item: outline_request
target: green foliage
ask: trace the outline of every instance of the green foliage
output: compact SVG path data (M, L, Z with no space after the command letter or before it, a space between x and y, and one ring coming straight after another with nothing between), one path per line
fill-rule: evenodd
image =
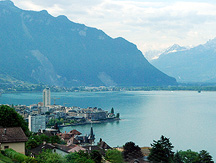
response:
M195 159L196 161L198 157L198 153L190 150L190 149L186 151L182 151L182 150L178 152L181 159L184 163L191 163L195 161Z
M65 156L67 163L95 163L94 160L91 159L89 154L84 152L85 151L78 151L80 152L69 153L69 154Z
M38 146L38 142L34 139L28 139L28 141L26 143L26 147L27 149L31 149L37 147Z
M116 118L120 118L120 113L117 113Z
M0 163L13 163L12 159L11 159L8 157L2 154L0 150Z
M70 120L70 124L78 123L79 122L75 119L71 119L73 120Z
M151 143L152 148L150 149L150 153L148 158L150 161L157 162L165 162L167 163L172 162L174 156L174 152L172 152L173 147L174 148L168 138L167 138L162 135L160 140L156 141L154 140L152 145Z
M213 163L212 157L207 151L203 150L198 153L198 152L191 151L190 149L186 151L179 151L178 153L180 157L182 162L185 163Z
M40 163L66 163L66 160L63 156L56 153L53 153L49 150L45 150L47 151L44 151L41 153L36 157L36 161Z
M23 154L17 152L12 149L8 148L10 149L5 149L4 152L5 150L5 155L10 158L16 162L22 163L26 162L30 163L34 163L36 162L34 158L29 157Z
M14 109L8 106L4 105L0 106L0 123L2 127L21 127L27 136L28 136L30 132L29 131L27 122L24 120L22 116L17 113Z
M124 159L128 161L133 159L142 158L143 156L142 151L141 153L141 148L133 142L127 142L123 147L123 155Z
M90 153L90 157L93 161L94 160L95 163L101 163L102 157L102 155L97 151L95 150Z
M77 160L79 157L79 156L78 152L73 152L75 153L69 153L69 154L65 156L67 162L70 163L74 163L76 159Z
M111 113L114 114L114 108L112 106L111 111Z
M182 160L182 159L178 151L177 151L174 156L174 162L177 163L184 163Z
M60 138L56 135L51 137L50 138L49 142L52 143L61 143L61 142Z
M48 143L61 143L61 141L59 137L57 135L49 137L47 135L43 134L39 135L34 135L30 136L27 142L26 143L26 147L27 149L31 149L36 147L43 143L44 141Z
M60 120L58 119L50 119L47 124L49 126L54 126L57 122L58 125L62 125L64 123L64 119L61 118Z
M198 156L198 159L199 163L213 163L214 161L213 162L212 157L207 151L204 150L200 151L200 152Z
M123 163L124 162L122 152L121 152L116 149L112 150L113 149L108 149L110 150L107 150L105 157L105 159L112 163Z

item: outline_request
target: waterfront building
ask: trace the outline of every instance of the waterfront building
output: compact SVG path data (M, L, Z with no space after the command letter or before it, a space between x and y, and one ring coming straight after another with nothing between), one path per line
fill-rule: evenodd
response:
M49 89L48 87L44 89L43 92L43 106L46 107L50 105L51 104L50 93L50 87Z
M29 130L33 132L38 132L38 130L42 130L46 129L46 116L44 115L29 115Z

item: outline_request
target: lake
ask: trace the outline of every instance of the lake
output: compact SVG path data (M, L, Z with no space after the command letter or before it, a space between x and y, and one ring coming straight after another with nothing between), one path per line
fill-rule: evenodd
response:
M141 146L149 146L154 140L158 140L163 135L169 138L174 146L174 151L179 150L185 150L190 149L194 151L207 150L216 159L216 109L216 92L203 92L199 93L194 91L142 91L132 92L127 91L125 92L73 92L51 93L51 97L61 98L56 100L56 104L71 106L77 106L85 108L90 106L93 107L99 107L105 110L109 110L110 111L113 106L115 113L119 112L122 120L118 122L99 124L93 124L94 131L97 141L101 138L111 146L121 146L130 140ZM0 101L1 104L21 104L28 105L42 101L42 93L21 93L17 94L2 94ZM76 129L84 134L89 134L90 130L90 125L81 126L65 127L61 129L62 132Z

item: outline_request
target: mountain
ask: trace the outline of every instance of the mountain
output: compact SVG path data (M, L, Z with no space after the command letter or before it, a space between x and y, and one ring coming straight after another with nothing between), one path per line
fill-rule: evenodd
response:
M34 83L42 83L50 85L67 86L98 86L102 85L109 86L134 86L157 85L171 85L176 84L176 80L168 76L157 69L149 63L135 45L122 38L111 38L102 31L95 28L88 27L82 24L78 24L71 21L65 16L54 17L50 15L45 10L39 12L22 10L18 8L10 1L0 1L0 59L0 74L10 76L18 80Z
M167 54L163 54L157 59L152 61L151 63L156 67L165 73L176 78L178 82L216 82L216 61L215 63L216 57L216 38L212 40L209 40L206 44L200 45L190 49L183 49L183 51L170 52Z
M144 55L147 60L151 62L151 60L157 59L164 51L162 50L148 50L150 51L146 51L144 54Z
M170 47L164 50L151 50L146 52L145 55L147 59L151 62L152 62L152 60L158 59L160 55L164 54L162 55L164 55L174 52L183 51L188 49L186 47L182 47L177 44L175 44Z
M185 47L183 47L177 44L175 44L173 45L167 49L161 54L165 55L170 53L177 52L187 50L187 48Z

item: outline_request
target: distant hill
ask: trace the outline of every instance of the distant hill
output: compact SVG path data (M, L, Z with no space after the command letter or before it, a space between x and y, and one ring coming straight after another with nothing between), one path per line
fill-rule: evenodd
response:
M176 80L163 73L151 65L145 58L135 45L122 38L111 38L102 31L95 28L91 28L84 25L72 22L64 16L53 17L45 11L36 12L22 10L18 8L10 1L0 1L0 69L0 74L7 76L11 76L11 78L32 83L42 83L50 85L67 86L65 87L76 86L134 86L157 85L171 85L176 84Z
M162 54L158 59L154 60L151 61L152 64L159 69L165 73L176 78L178 82L207 82L216 83L216 39L215 39L208 41L206 44L202 45L189 49L184 49L180 51L165 53L167 54Z

